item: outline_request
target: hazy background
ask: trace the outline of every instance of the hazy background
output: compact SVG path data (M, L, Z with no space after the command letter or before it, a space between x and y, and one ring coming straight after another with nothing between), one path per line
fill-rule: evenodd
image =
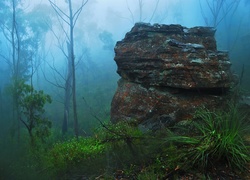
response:
M249 61L250 55L250 4L248 0L226 0L226 4L218 11L217 25L214 22L212 10L215 6L217 1L209 0L143 0L139 1L135 0L90 0L83 8L75 27L75 46L77 65L77 94L79 121L82 131L89 132L97 123L91 114L95 114L104 121L108 121L110 105L113 95L116 89L116 83L119 78L116 72L116 65L114 61L114 47L116 42L122 39L135 23L140 21L148 23L179 24L187 27L200 26L216 26L217 31L216 36L218 50L228 50L233 64L232 69L240 74L244 63L244 70L243 87L249 90L249 71L250 65ZM35 87L44 91L52 96L53 103L47 106L47 114L53 122L53 127L60 127L63 116L62 109L63 91L52 83L63 84L63 77L66 73L66 59L60 48L65 48L65 38L63 28L68 31L67 27L64 23L60 24L54 11L47 0L27 0L25 1L17 1L20 3L19 7L23 12L23 19L33 23L31 27L41 26L43 31L37 36L38 44L35 58L39 65L33 79ZM1 109L0 114L1 127L5 127L3 132L8 131L11 126L10 122L11 116L8 112L10 105L7 99L8 95L6 88L11 80L9 66L4 59L10 52L10 46L8 41L1 30L0 35L0 49L1 53L0 60L0 75ZM67 6L66 1L62 0L53 1L64 11L67 13ZM75 0L73 3L73 9L79 8L80 0ZM72 128L72 120L70 119L70 125ZM9 14L5 14L5 19ZM4 8L0 11L4 12ZM32 41L36 41L35 37Z
M114 61L114 47L117 41L122 40L127 32L131 29L136 22L171 24L180 24L187 27L200 26L210 26L216 28L217 50L228 50L232 64L232 71L243 77L241 82L242 92L250 94L250 0L89 0L82 10L76 22L74 31L76 70L76 90L79 125L79 134L84 136L92 134L93 130L100 125L97 119L103 122L108 122L110 117L110 105L117 86L117 81L119 77L116 72L117 67ZM69 125L67 134L62 137L62 128L64 113L64 88L67 71L67 59L64 53L67 52L66 36L69 32L67 24L58 17L48 0L0 0L0 148L0 179L33 179L46 179L46 174L36 174L34 169L42 171L40 165L34 166L40 158L39 151L31 153L32 149L29 145L30 141L27 129L18 118L14 119L15 102L16 98L13 94L13 48L12 40L13 16L12 3L16 2L16 24L20 37L20 43L15 36L14 46L20 45L20 61L19 68L23 71L19 74L26 80L26 84L32 84L36 90L42 90L52 98L52 103L46 105L46 111L44 115L52 122L51 135L48 141L37 148L41 151L45 151L58 141L74 137L73 123L72 102L70 102ZM51 0L61 9L61 13L69 14L67 0ZM82 0L72 0L74 12L79 8Z

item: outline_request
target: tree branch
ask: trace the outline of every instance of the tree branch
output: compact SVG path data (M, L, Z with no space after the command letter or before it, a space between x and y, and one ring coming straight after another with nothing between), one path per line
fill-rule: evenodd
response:
M127 9L129 10L132 20L132 24L134 24L134 17L132 12L130 8L127 0L126 1Z
M54 75L55 71L54 73L55 70L61 78L65 81L65 78L60 74L62 73L59 73L57 69L49 64L47 61L45 61L49 67L53 70L52 73L53 71L53 75L55 82L50 81L47 77L43 69L41 69L42 72L45 80L54 86L65 90L65 88L62 84L61 86L62 83L59 83L57 79L55 73Z
M50 0L49 1L52 7L56 13L66 24L70 25L70 23L62 16L64 16L68 19L70 19L70 17L65 13L54 3Z
M82 4L78 10L74 13L73 18L74 22L73 23L73 27L74 27L81 12L84 6L87 4L88 0L84 1L84 0L82 2Z
M149 22L150 23L154 16L158 7L159 1L161 0L157 0L154 10L150 19Z
M29 132L31 128L29 127L27 123L23 120L22 119L21 117L20 120L25 126L28 130Z

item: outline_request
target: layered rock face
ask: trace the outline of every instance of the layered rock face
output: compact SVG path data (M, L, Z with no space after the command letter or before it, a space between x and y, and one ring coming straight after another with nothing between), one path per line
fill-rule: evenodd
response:
M136 120L139 124L143 124L149 128L159 128L159 126L169 126L183 120L188 119L198 106L216 107L224 101L224 96L217 95L228 90L232 84L232 75L230 71L231 62L230 64L227 52L217 51L215 38L214 37L215 30L208 27L200 27L188 28L178 25L163 25L157 24L153 25L141 23L137 23L126 35L122 41L117 42L115 49L115 58L118 68L117 72L122 77L118 84L118 88L112 102L111 111L111 121L114 122L126 120L127 121Z

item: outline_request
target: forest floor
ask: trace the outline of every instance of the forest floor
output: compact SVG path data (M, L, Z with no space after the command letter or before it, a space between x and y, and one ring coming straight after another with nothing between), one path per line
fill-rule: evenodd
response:
M163 178L161 178L153 179L149 177L144 180L201 180L205 179L218 180L250 180L250 163L249 165L249 171L244 174L234 172L227 167L223 167L221 166L215 167L205 174L200 172L194 172L196 171L190 172L186 172L179 170L177 170L168 174ZM117 170L114 174L114 178L111 179L120 180L137 180L138 178L136 174L133 175L125 174L123 170ZM93 179L98 180L104 180L108 179L105 176L101 175ZM82 178L87 180L88 178L84 177L86 178Z
M235 155L229 153L234 151L222 151L222 155L228 155L218 159L219 155L214 158L209 159L211 151L202 152L197 156L188 154L193 145L189 143L183 144L174 144L168 143L165 138L168 137L165 130L157 132L156 134L149 134L146 139L143 133L140 137L136 129L125 123L115 125L115 132L119 132L122 128L124 134L131 139L131 137L138 137L134 141L132 148L129 148L127 139L123 139L120 141L110 143L104 157L101 153L100 158L92 159L90 163L86 158L87 163L83 162L81 166L77 166L77 171L75 172L67 173L65 179L98 180L180 180L246 180L250 180L250 164L245 163L250 159L245 156L249 153L248 148L250 145L250 141L249 126L244 124L244 134L241 134L242 143L248 149L242 148L248 151L242 151L241 155L246 158L242 159ZM213 140L218 136L213 136L204 142L204 144L200 143L203 147L211 147L206 145L206 143L211 144L210 142L225 142ZM250 123L250 113L245 120L246 124ZM112 133L112 138L105 136L103 137L113 140L116 134L117 133ZM238 138L237 141L233 141L234 145L238 145ZM221 128L228 128L228 126L218 126ZM235 132L230 129L225 132ZM169 140L172 138L176 136L169 136ZM185 126L186 130L190 131L190 129ZM230 149L230 144L225 149ZM231 159L236 156L237 160ZM236 169L238 166L242 171ZM234 162L240 163L235 165ZM249 107L245 110L249 111ZM147 138L151 136L155 138ZM203 136L207 138L211 136ZM228 164L232 164L231 168ZM121 140L120 135L118 140ZM200 158L198 162L197 157ZM234 118L229 118L234 120Z
M230 168L224 164L217 164L216 167L210 168L206 173L193 170L189 172L182 171L181 169L177 168L171 172L167 172L167 169L165 175L160 175L158 176L162 178L158 178L155 180L201 180L210 179L215 180L213 179L220 180L250 180L250 162L247 166L247 171L243 173L239 172L235 172ZM142 169L137 169L138 174L134 173L130 174L125 173L125 170L117 170L114 174L114 179L117 180L136 180L138 179L138 175L140 173L144 171L145 173L145 169L141 168ZM97 180L105 180L107 179L103 176L101 175L93 179ZM149 177L144 180L153 180L152 177L148 176ZM250 145L250 135L249 138L246 138ZM163 178L161 177L164 176Z
M210 179L225 180L250 180L250 162L247 166L247 170L248 169L245 173L238 172L234 172L227 166L218 164L217 167L214 167L210 169L208 173L207 171L206 179ZM176 176L178 176L178 180L196 180L204 179L204 174L197 172L189 173L191 172L185 173L186 172L181 172ZM250 144L250 136L246 138L248 144ZM173 178L169 177L165 179L171 179Z
M196 180L207 179L226 180L250 180L250 164L249 167L249 171L243 174L234 172L227 167L223 167L221 166L215 167L207 172L206 174L199 172L194 172L196 171L190 172L186 172L179 170L177 170L168 174L163 178L157 178L157 180ZM135 180L138 178L131 176L122 174L123 171L119 170L117 170L117 172L115 174L115 179L118 180ZM98 180L105 180L101 178L103 177L101 176L99 176ZM147 179L150 180L152 179Z

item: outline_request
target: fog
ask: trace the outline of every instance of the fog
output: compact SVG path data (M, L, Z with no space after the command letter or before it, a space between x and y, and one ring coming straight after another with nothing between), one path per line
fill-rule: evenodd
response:
M76 75L76 98L79 136L90 136L96 127L100 125L99 119L103 122L109 122L109 114L111 101L116 89L119 77L116 72L116 65L114 59L114 49L116 42L122 40L127 32L131 29L136 22L167 24L180 24L187 27L202 26L210 26L216 29L217 50L225 50L229 52L233 72L242 76L242 89L247 92L250 90L250 21L249 0L145 0L72 0L72 6L74 17L74 55ZM23 80L37 90L41 90L46 94L50 95L52 102L45 105L45 115L52 123L52 133L56 139L61 137L65 108L65 83L67 78L69 50L67 44L70 40L70 33L68 17L69 15L68 0L27 0L1 0L0 5L0 95L0 132L1 144L28 137L26 126L17 119L18 115L15 111L18 95L13 95L16 88L15 84L17 80ZM74 136L74 117L72 101L72 90L70 90L70 102L67 123L67 136ZM12 2L15 2L15 20L13 20ZM221 6L219 2L225 2ZM6 144L6 152L9 149ZM82 3L86 3L80 8Z
M90 0L83 7L82 11L78 17L74 28L75 54L76 59L78 98L87 97L89 105L84 104L81 100L78 100L83 111L82 115L85 123L90 124L93 120L86 109L86 106L91 106L93 112L102 114L103 118L108 119L109 109L111 100L116 88L116 83L119 77L116 73L116 65L114 61L114 49L115 43L123 38L136 22L171 24L180 24L187 27L200 26L216 26L216 37L218 49L229 51L230 57L233 64L232 69L238 73L242 70L242 66L245 65L244 76L245 88L247 88L247 69L249 65L249 34L250 24L249 20L250 14L248 10L249 6L248 0L227 1L222 8L212 12L212 8L218 8L215 2L203 0L146 0L142 1L126 0ZM33 83L36 88L43 90L52 96L53 102L50 106L47 113L60 126L61 117L60 112L63 100L63 89L57 88L64 83L63 78L66 74L66 67L67 61L64 53L67 51L66 43L67 39L65 33L69 33L69 29L66 23L57 15L49 2L45 0L35 1L28 0L17 2L17 25L24 25L23 30L25 34L23 39L28 41L29 37L31 42L37 42L36 46L33 52L33 63L37 63L37 68L33 75ZM2 18L1 23L1 48L0 65L1 80L0 84L2 96L6 96L6 88L11 82L11 53L10 26L12 9L1 9ZM67 14L68 10L67 1L53 1L61 11ZM81 4L81 1L72 1L74 13ZM30 76L30 67L26 67L27 75ZM53 113L55 108L59 111L56 115ZM100 95L99 100L93 93ZM215 21L214 17L215 12L218 16ZM96 103L101 107L95 107ZM31 81L28 77L27 81ZM102 102L100 105L98 101Z

